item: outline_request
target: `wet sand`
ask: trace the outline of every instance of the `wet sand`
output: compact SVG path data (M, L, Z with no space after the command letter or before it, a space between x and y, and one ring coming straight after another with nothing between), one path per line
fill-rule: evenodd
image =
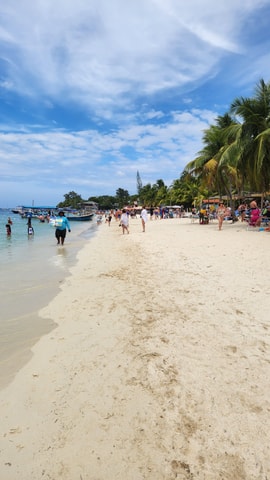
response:
M57 247L53 229L46 225L41 225L45 230L41 235L35 225L35 236L29 240L22 238L19 243L16 236L17 245L11 243L5 256L3 251L0 260L0 268L2 273L0 281L0 388L9 383L24 363L31 358L31 348L41 336L53 329L56 325L53 320L41 317L38 312L53 299L60 290L61 285L69 273L69 269L76 263L76 256L78 252L88 240L89 236L93 236L97 225L93 222L85 224L72 225L72 232L68 234L64 246Z
M40 340L33 349L33 357L20 371L11 384L0 392L1 409L0 470L3 480L58 479L123 480L187 480L265 480L270 472L269 392L270 357L268 275L270 260L268 254L270 232L248 231L242 223L226 224L220 233L215 223L208 225L192 224L188 218L147 222L145 234L138 219L131 221L130 235L122 235L117 222L110 226L101 225L97 235L80 251L78 262L62 285L60 293L40 312L40 316L56 323L58 327Z

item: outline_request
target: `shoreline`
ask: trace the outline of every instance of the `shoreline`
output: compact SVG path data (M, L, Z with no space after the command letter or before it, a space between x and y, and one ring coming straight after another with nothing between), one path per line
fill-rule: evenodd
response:
M61 285L69 274L69 270L77 261L77 254L89 237L94 235L94 225L85 230L85 226L76 225L71 234L67 235L65 247L56 247L53 229L49 229L47 225L43 225L48 229L40 237L37 233L35 238L22 242L18 245L11 245L10 252L10 258L1 257L1 263L4 274L1 280L1 290L0 294L1 312L0 335L0 363L1 367L0 380L0 389L8 384L19 370L31 357L31 347L37 342L40 337L54 329L57 323L43 318L39 314L39 310L48 304L60 290Z
M140 219L130 221L130 235L121 235L117 223L101 225L96 234L78 253L78 261L62 284L60 293L38 314L59 324L54 330L40 339L33 349L33 357L19 372L12 383L0 392L3 433L0 440L1 466L5 480L40 478L73 480L77 478L90 479L169 480L173 478L215 480L222 475L224 479L262 480L270 469L269 450L269 389L267 381L270 372L268 286L263 273L268 270L270 260L264 254L269 244L268 232L249 232L242 224L226 225L220 233L216 224L199 225L184 219L172 219L147 222L146 233L141 233Z

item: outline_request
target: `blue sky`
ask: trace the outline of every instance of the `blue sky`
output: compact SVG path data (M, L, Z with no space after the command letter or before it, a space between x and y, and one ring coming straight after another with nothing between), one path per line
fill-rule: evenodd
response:
M269 30L270 0L228 0L220 2L212 0L10 0L0 0L1 13L0 22L0 207L11 207L22 204L56 204L64 199L64 194L73 190L85 199L95 195L115 195L117 188L124 188L134 195L137 189L136 174L139 170L143 185L163 179L168 186L181 174L185 165L194 158L202 147L202 133L217 116L228 111L231 103L236 97L252 95L259 80L270 81L270 35Z

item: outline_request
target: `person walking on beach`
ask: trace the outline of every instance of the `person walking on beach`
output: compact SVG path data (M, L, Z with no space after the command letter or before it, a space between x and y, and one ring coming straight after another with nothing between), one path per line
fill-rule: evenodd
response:
M120 226L122 226L122 232L124 235L126 231L128 235L129 233L129 217L126 211L126 209L123 209L122 212L120 219Z
M143 208L141 212L141 218L142 226L143 230L141 231L145 232L145 225L148 219L148 216L147 211L144 205Z
M110 213L107 219L108 224L109 228L111 223L112 217L111 213Z
M66 237L66 233L67 229L70 233L71 232L70 225L68 220L65 216L64 211L60 211L58 215L55 220L56 229L55 234L55 236L57 240L57 244L59 245L61 241L61 245L64 245L65 237Z
M218 225L218 229L220 230L222 229L222 225L226 214L226 208L222 202L220 202L218 207L217 210Z

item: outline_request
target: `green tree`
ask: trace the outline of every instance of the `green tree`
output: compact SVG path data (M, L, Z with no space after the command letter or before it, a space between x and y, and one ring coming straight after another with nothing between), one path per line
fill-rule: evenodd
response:
M140 195L140 193L143 186L142 181L138 170L137 173L137 192L139 197Z
M115 208L116 199L114 196L104 195L100 195L102 196L94 197L89 197L88 201L93 201L98 204L100 210L109 210Z
M75 209L80 208L81 204L83 201L82 196L73 191L70 192L64 195L65 200L57 205L57 207L61 208L68 207L73 208Z
M142 187L140 193L140 200L141 204L148 206L152 205L155 206L162 204L166 204L167 203L168 195L168 187L167 187L162 179L158 179L155 184L151 185L151 183L149 183Z
M169 203L169 190L162 179L158 179L153 187L156 191L155 202L156 205L165 205Z
M155 193L152 188L151 183L148 183L142 187L140 191L140 195L139 199L141 204L144 205L151 205L155 203Z
M127 190L120 188L118 188L116 192L116 203L117 203L119 208L121 208L128 204L130 198L129 193Z
M170 189L170 204L174 205L175 204L179 205L183 205L187 207L191 207L194 203L194 199L201 195L202 197L207 196L206 191L203 190L198 179L184 170L179 179L174 180Z
M236 123L227 112L225 115L217 117L215 125L212 125L204 131L203 140L204 146L197 157L186 166L185 170L199 180L201 186L209 192L217 192L220 197L226 193L232 200L232 193L236 186L237 182L237 164L238 156L232 146L235 138L230 128Z
M270 180L270 87L270 83L266 83L261 79L255 89L255 95L250 98L239 97L234 100L231 105L231 111L243 121L237 127L237 145L239 152L238 168L251 189L265 192L269 190Z

